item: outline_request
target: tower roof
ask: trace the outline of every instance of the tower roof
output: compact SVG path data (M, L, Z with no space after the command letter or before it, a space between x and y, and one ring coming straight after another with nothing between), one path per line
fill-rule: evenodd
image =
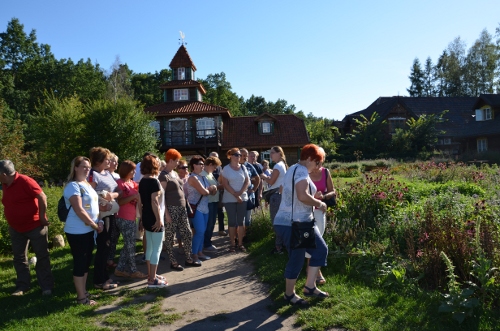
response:
M195 66L184 45L181 45L176 53L173 58L169 66L172 69L178 68L182 67L191 68L195 71L197 70Z

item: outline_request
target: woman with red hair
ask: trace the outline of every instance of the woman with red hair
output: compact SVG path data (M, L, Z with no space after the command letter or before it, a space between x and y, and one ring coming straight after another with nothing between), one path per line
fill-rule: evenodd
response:
M159 179L162 187L165 191L165 202L166 206L165 215L165 247L170 260L170 266L172 270L182 271L183 267L178 263L173 252L173 247L174 235L178 230L184 244L185 266L201 266L201 264L196 262L191 258L192 238L192 234L189 225L186 209L186 201L183 186L184 182L180 179L175 170L182 156L176 149L169 149L165 154L165 159L166 165L165 170L160 173Z
M314 206L325 213L327 206L323 201L315 198L316 188L308 175L324 161L324 154L319 147L313 144L308 144L302 148L299 162L288 169L283 182L282 199L278 212L274 219L274 228L276 232L283 240L289 254L289 259L285 269L286 289L284 296L285 300L295 305L307 305L308 303L295 293L295 284L304 263L304 256L306 252L310 254L309 266L306 283L303 292L305 296L324 298L329 297L328 293L321 291L316 287L316 278L319 268L326 265L328 249L316 226L314 226L316 248L307 248L291 249L290 244L292 233L292 222L309 222L314 220L313 211Z

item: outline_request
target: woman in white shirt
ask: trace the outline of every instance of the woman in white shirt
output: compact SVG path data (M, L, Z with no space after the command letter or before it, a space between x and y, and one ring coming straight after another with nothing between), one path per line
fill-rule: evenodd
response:
M94 246L94 236L95 232L100 233L103 229L103 222L98 222L99 208L98 197L96 192L86 180L91 168L90 161L87 157L79 156L72 160L70 174L63 193L67 208L70 208L68 214L64 227L64 231L71 249L71 253L73 257L73 278L77 294L77 304L96 305L95 301L89 299L86 289L86 283L89 269L92 259L92 254Z
M279 146L275 146L271 148L270 155L271 159L275 164L272 171L271 176L264 177L264 182L270 185L269 189L276 189L276 192L272 194L269 200L270 210L271 223L273 223L275 216L278 211L281 201L280 187L282 186L285 175L287 171L288 167L283 149ZM272 253L279 254L283 254L283 241L281 237L276 234L275 244L275 248Z

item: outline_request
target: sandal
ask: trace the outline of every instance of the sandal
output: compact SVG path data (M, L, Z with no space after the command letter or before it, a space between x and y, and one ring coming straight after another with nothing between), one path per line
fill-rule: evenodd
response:
M326 292L320 291L317 287L311 288L304 286L304 290L303 294L308 297L312 297L323 298L329 297L329 294ZM319 292L316 292L317 291Z
M296 296L295 293L293 295L289 296L286 295L286 292L284 295L284 299L290 303L290 304L295 305L302 306L306 306L310 304L305 300L301 298L297 299L294 303L292 300L297 297Z
M163 281L166 281L166 278L160 275L156 275L156 279Z
M116 283L105 283L103 284L94 284L94 287L98 289L107 290L114 289L118 287L118 284Z
M185 261L185 266L188 267L201 267L202 265L201 261L197 260L197 261L192 260L191 262Z
M152 282L152 283L148 281L148 288L162 288L168 286L168 283L166 281L155 278L154 282Z
M232 252L230 253L235 252L235 245L231 245L229 249L229 252Z
M93 306L97 304L96 301L92 300L90 300L87 296L83 298L80 298L82 299L76 298L77 305L78 304Z
M316 285L324 285L326 283L326 279L323 277L321 276L317 278L316 281Z
M182 271L185 269L178 263L174 263L176 264L171 263L170 266L171 269L178 271Z
M242 245L239 245L238 248L240 251L245 252L246 252L246 248Z

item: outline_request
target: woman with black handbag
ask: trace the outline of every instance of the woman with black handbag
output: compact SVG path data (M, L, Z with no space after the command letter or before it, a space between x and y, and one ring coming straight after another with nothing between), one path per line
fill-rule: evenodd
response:
M311 255L308 274L303 294L310 297L326 298L330 295L316 288L316 275L320 267L326 266L328 249L316 226L314 227L313 206L325 212L327 207L323 201L315 198L316 189L308 174L324 161L324 154L315 144L308 144L302 148L299 162L288 169L283 182L282 199L279 210L274 220L274 228L277 234L280 235L287 247L289 259L285 269L286 287L284 298L293 305L305 305L309 303L295 293L295 285L303 265L305 252Z

